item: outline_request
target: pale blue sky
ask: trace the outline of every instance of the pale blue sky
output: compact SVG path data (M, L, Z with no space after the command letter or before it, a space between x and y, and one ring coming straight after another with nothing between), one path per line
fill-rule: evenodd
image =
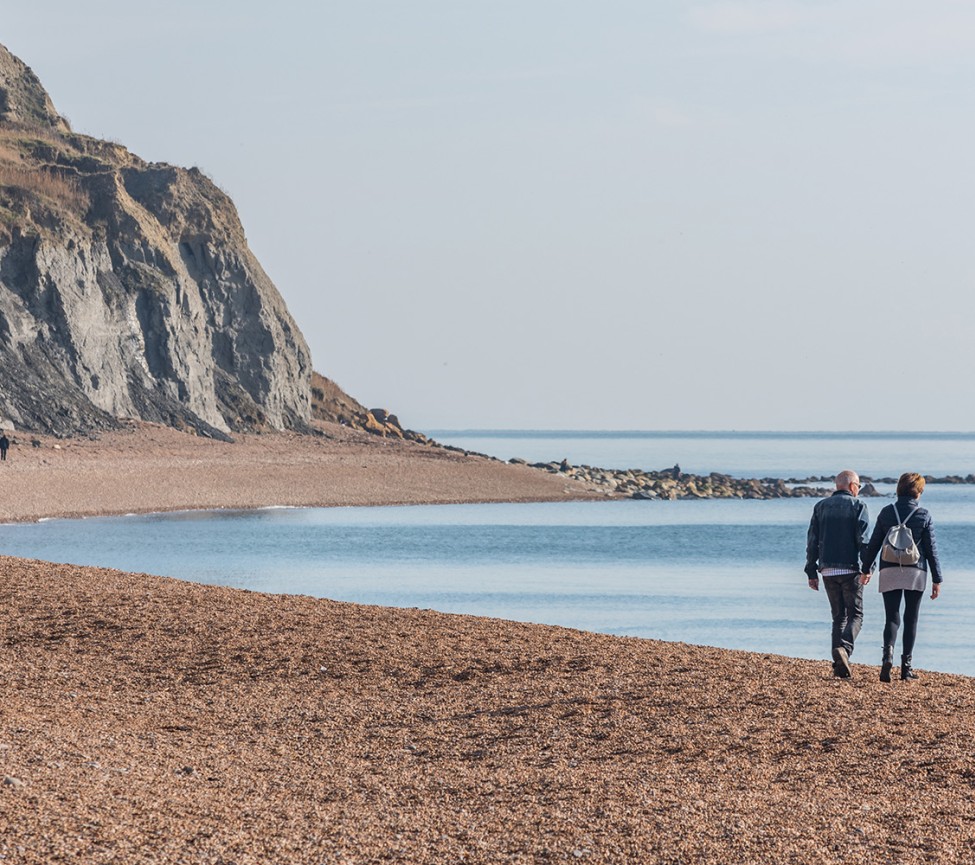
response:
M144 158L202 168L235 198L252 247L278 286L311 346L316 367L370 406L388 406L413 428L466 427L705 429L975 429L972 406L975 191L975 3L939 1L863 0L680 2L463 2L251 2L0 0L0 41L32 67L78 131L121 141Z

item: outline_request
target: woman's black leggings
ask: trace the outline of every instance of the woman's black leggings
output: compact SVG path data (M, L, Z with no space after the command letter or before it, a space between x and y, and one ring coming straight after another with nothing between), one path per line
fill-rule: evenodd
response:
M902 651L904 655L911 655L914 647L920 606L924 591L903 590L897 589L883 592L883 598L886 614L886 620L883 637L885 646L893 646L896 640L899 627L901 623L900 607L902 595L904 600L904 626L902 644Z

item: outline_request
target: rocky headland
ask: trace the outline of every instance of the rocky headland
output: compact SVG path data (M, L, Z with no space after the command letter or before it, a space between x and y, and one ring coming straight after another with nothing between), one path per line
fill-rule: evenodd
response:
M309 383L312 362L304 338L277 290L251 252L233 202L202 171L146 162L122 146L73 132L31 70L0 45L0 363L4 371L0 392L0 420L19 429L67 435L117 427L121 418L143 419L223 439L234 431L306 428L311 415Z
M395 415L384 409L368 409L314 369L305 340L278 291L249 248L232 200L199 170L146 162L120 144L76 133L58 112L34 72L0 45L0 368L0 428L62 437L81 436L124 427L134 420L162 424L210 438L230 440L235 434L280 431L317 432L317 422L334 423L379 436L426 444L426 436L404 427Z

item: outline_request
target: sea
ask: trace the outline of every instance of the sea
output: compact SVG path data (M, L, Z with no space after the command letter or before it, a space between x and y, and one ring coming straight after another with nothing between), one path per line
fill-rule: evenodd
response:
M814 499L724 500L618 501L205 511L0 525L0 551L8 555L79 564L106 566L264 592L300 594L360 603L419 608L556 625L635 638L650 638L814 659L829 659L829 608L825 593L809 590L803 570L806 532ZM435 440L505 459L557 460L608 468L662 469L678 464L684 472L703 474L715 471L735 476L798 478L830 476L847 467L876 479L913 471L938 477L975 474L975 433L644 432L431 430ZM929 484L922 500L933 516L945 577L941 598L923 600L914 666L975 677L975 484ZM853 661L879 664L884 615L875 580L865 591L865 620ZM882 497L866 499L874 517L894 493L891 484L878 484Z

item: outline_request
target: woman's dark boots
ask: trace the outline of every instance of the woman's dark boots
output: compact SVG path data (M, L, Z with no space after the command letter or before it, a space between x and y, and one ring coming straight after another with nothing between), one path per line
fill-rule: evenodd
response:
M912 655L901 655L901 680L913 680L918 679L918 675L913 672L911 664L912 660Z
M880 681L888 683L891 682L891 672L893 661L893 645L885 645L883 649L883 655L880 673Z

